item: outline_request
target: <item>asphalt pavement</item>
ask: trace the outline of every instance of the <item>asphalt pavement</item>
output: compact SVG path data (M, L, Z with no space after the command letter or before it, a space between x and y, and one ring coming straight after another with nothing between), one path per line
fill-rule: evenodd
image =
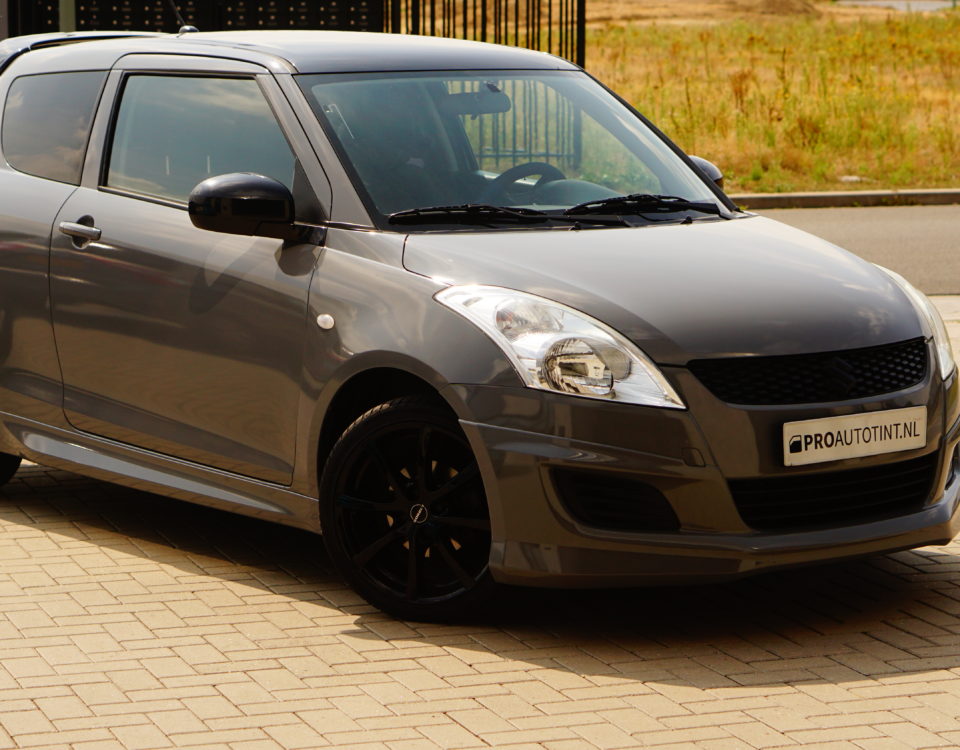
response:
M758 213L815 234L874 262L895 270L928 294L960 294L960 205L906 206L800 209L766 209Z

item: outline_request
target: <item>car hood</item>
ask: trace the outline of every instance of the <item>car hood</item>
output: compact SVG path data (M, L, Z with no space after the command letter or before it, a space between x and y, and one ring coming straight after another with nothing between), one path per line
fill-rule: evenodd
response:
M783 355L849 349L891 343L923 335L918 315L904 293L873 264L816 237L768 219L754 216L727 221L608 229L422 234L408 236L404 252L404 265L410 271L455 284L485 284L521 290L564 303L609 324L639 345L653 360L661 364L684 364L690 359L748 355Z

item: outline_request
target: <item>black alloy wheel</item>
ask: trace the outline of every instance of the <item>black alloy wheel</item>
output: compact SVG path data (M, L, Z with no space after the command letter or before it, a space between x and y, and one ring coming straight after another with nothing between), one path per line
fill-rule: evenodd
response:
M326 545L333 564L352 587L373 605L402 619L442 621L467 617L492 594L495 585L488 570L491 536L489 515L481 477L475 457L455 418L445 408L423 397L403 397L380 405L363 414L346 430L332 450L325 467L321 485L321 521Z

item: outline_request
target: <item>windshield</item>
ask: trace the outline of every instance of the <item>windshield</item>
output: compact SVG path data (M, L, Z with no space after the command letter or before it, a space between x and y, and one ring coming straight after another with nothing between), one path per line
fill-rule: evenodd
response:
M605 212L642 215L651 204L603 200L637 194L675 197L689 203L719 205L714 194L653 131L604 89L583 72L537 70L299 75L298 79L315 112L354 179L377 223L386 227L402 211L405 232L413 225L435 223L438 212L417 209L458 208L452 221L468 221L479 212L461 210L466 206L494 206L533 210L555 215L599 200ZM664 211L678 213L677 221L688 216L676 201L648 217L652 221L664 220ZM496 212L483 211L483 222L496 226Z

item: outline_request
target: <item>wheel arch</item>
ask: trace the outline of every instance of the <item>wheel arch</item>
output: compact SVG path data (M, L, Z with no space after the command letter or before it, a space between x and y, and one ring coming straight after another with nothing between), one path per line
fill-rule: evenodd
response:
M336 441L351 423L368 410L387 401L404 396L421 395L430 398L450 411L453 418L459 418L458 409L443 395L449 391L440 388L437 384L409 370L392 365L388 366L380 365L354 373L337 387L324 411L317 440L317 466L318 480L328 456Z

